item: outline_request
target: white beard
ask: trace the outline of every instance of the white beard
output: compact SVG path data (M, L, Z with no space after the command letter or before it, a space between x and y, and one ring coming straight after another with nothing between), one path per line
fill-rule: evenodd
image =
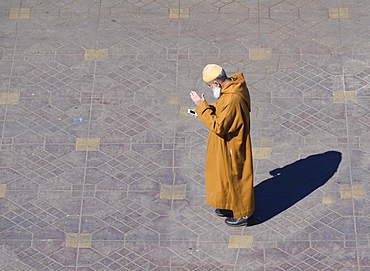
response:
M217 100L220 96L221 92L221 88L219 87L214 87L212 88L213 92L213 95Z

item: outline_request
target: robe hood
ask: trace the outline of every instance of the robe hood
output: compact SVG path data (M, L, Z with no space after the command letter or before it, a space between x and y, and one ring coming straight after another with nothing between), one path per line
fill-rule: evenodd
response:
M250 97L243 74L241 73L237 73L231 76L232 80L225 88L221 89L221 95L234 94L241 96L246 102L248 106L249 111L251 111L250 104Z

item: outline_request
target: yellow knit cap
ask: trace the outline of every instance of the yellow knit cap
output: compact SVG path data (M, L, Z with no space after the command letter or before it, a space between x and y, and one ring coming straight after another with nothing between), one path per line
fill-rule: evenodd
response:
M222 67L216 64L207 64L203 70L203 79L205 82L209 82L215 79L220 75L222 71Z

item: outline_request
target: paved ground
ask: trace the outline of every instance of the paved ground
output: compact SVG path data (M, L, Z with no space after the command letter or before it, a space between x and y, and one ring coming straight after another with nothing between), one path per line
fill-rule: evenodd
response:
M369 184L370 140L370 31L370 0L64 0L0 0L0 120L2 133L0 163L0 270L72 271L109 270L326 270L370 270L370 188ZM243 72L248 82L252 99L252 130L257 204L253 226L230 229L204 202L203 169L207 131L198 120L188 116L185 111L193 106L189 96L190 90L207 91L201 79L201 69L208 63L221 64L228 73Z

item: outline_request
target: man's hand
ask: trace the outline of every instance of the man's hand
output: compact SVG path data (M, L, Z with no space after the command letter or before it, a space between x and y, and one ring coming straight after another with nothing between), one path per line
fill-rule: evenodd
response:
M191 91L190 94L191 98L193 101L197 106L204 102L205 100L206 102L205 97L204 93L202 93L201 98L195 91Z

